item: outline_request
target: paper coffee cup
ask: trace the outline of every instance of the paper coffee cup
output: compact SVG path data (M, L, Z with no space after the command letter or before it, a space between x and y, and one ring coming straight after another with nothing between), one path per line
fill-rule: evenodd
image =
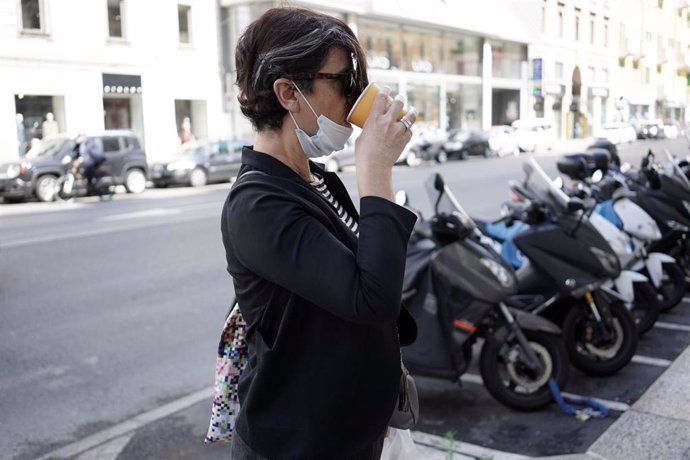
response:
M355 102L352 108L348 114L346 120L350 123L362 128L368 118L375 100L380 91L378 84L374 82L370 82ZM402 109L397 118L398 120L404 116L408 111ZM388 105L393 104L393 98L388 95Z

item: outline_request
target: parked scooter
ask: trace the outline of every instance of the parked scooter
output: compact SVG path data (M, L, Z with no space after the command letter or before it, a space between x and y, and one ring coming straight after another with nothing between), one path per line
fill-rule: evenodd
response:
M548 317L561 326L564 333L565 345L572 363L581 370L592 375L610 375L623 368L632 358L637 347L638 335L634 318L619 299L601 288L621 274L619 260L610 245L588 219L581 200L569 197L553 183L533 157L525 166L526 179L522 182L511 182L511 189L529 202L522 217L530 227L513 237L513 242L528 260L518 271L519 294L506 300L508 304Z
M643 334L651 328L659 317L659 303L655 289L651 284L646 276L629 270L622 270L617 278L608 280L599 287L614 298L623 302L627 309L632 312L639 334ZM522 203L505 203L504 208L505 217L495 222L486 223L483 230L487 235L497 242L498 251L517 269L525 262L525 256L518 250L512 240L513 236L530 227L519 219L525 219L526 205ZM597 214L589 215L590 221L602 234L619 257L632 254L627 238L612 224Z
M603 217L613 224L608 230L602 228L600 231L628 235L626 244L634 250L628 254L618 252L623 267L640 273L648 277L659 297L659 308L663 311L670 309L680 302L685 292L685 284L682 269L669 254L647 250L662 237L659 227L651 216L634 202L637 193L630 190L627 177L615 169L609 169L606 159L598 164L595 171L583 167L583 163L571 157L557 162L558 170L576 181L576 192L578 196L592 198L598 203L593 209L598 212L590 217L594 223L600 222Z
M553 399L548 383L552 379L561 387L565 385L568 373L568 362L559 327L544 318L510 308L502 301L517 291L517 283L513 271L492 248L481 243L479 231L437 173L427 181L426 187L433 204L434 215L428 222L420 217L409 246L403 293L403 299L417 322L419 333L415 343L403 349L403 358L408 369L414 374L457 381L470 365L473 345L480 339L484 339L479 360L480 372L485 386L494 398L509 407L521 410L533 410L547 405Z
M690 278L690 186L685 175L675 162L672 156L668 154L670 162L667 170L654 163L655 156L650 150L642 162L639 174L626 169L626 183L634 194L630 199L652 217L661 231L661 238L651 242L647 247L648 251L668 254L676 260L677 264L664 264L660 292L663 298L661 308L664 312L681 302Z

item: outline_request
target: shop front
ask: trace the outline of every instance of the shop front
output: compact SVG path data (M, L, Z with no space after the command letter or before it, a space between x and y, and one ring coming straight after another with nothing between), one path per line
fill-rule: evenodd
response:
M144 131L143 120L142 87L141 76L137 75L107 74L102 74L103 94L103 104L104 128L108 130L113 129L118 129L131 130L135 132L143 138Z
M15 108L15 117L17 125L18 155L23 156L32 144L49 136L64 132L65 126L65 110L64 97L55 95L38 95L14 94Z
M366 50L370 79L391 87L393 93L400 92L419 112L418 125L433 129L450 130L461 129L465 130L486 129L483 110L491 110L488 124L507 124L520 117L523 70L523 64L526 59L526 45L508 42L492 41L491 54L484 56L484 46L485 38L443 29L427 29L367 18L359 18L357 24L358 35ZM489 81L488 104L483 101L483 80ZM485 60L488 64L489 72L484 76Z

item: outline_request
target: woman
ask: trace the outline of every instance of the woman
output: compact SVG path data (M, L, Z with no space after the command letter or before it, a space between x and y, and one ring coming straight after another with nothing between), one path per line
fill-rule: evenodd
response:
M340 20L308 10L292 8L274 8L249 25L237 44L236 55L240 107L256 129L253 147L244 149L240 172L223 208L222 232L228 266L242 314L246 322L249 362L239 383L240 410L232 443L233 459L374 459L380 456L386 428L397 400L400 378L400 341L409 341L414 332L402 326L406 313L400 304L407 241L416 219L413 213L393 203L392 166L411 137L409 127L417 116L412 108L403 122L395 120L403 105L400 97L387 107L387 89L381 92L356 143L357 186L360 198L360 216L338 178L308 160L341 149L352 130L345 117L367 81L364 53L351 29Z

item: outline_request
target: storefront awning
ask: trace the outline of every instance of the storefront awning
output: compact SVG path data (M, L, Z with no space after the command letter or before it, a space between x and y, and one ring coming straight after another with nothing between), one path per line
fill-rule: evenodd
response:
M137 75L111 74L106 74L102 74L103 84L103 92L107 94L142 94L141 76Z

